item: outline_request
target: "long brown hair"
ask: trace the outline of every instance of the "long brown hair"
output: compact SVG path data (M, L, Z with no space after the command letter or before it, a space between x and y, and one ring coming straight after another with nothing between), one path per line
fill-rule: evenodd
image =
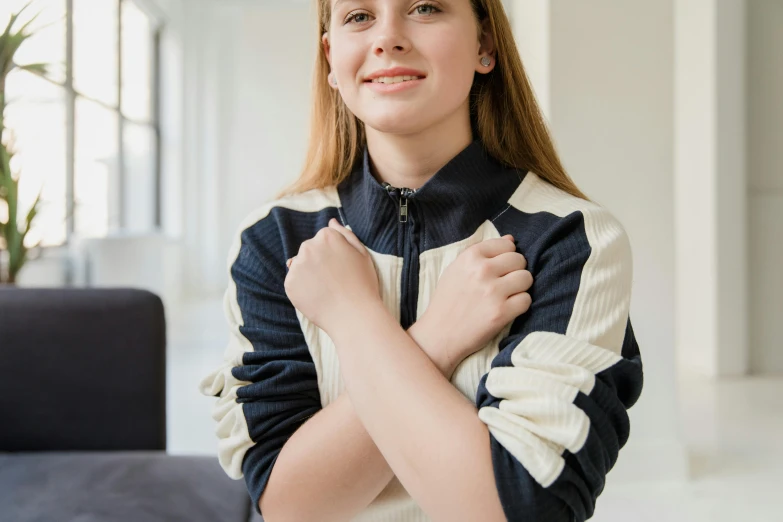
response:
M480 34L483 21L487 20L494 39L496 66L489 74L476 74L470 94L470 118L473 129L489 154L509 167L532 171L551 184L579 198L588 199L576 186L563 168L522 64L505 11L500 0L471 0ZM281 192L279 197L337 185L347 177L363 150L365 142L364 124L348 109L338 91L328 86L327 79L330 69L322 44L323 34L328 30L331 17L330 0L317 0L318 50L313 79L313 101L309 145L304 168L297 181Z

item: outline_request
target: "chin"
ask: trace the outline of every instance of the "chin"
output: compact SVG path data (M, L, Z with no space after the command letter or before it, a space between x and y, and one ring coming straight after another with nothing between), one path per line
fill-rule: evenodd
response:
M359 118L368 126L379 132L391 134L413 134L427 128L430 123L422 114L416 114L411 111L400 112L400 110L392 113L376 114L368 115L366 119Z

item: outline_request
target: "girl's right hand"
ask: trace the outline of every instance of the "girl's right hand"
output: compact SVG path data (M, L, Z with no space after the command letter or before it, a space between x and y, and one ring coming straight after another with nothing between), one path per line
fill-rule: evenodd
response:
M440 279L430 304L419 320L407 331L449 380L457 366L467 357L482 348L509 323L529 309L532 301L528 292L533 282L532 274L526 270L526 260L522 254L518 253L511 234L501 238L485 240L466 249L446 269Z

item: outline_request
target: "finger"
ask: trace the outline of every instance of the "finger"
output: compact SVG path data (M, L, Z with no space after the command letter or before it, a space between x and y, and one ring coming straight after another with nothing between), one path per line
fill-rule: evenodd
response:
M533 280L532 274L526 270L518 270L509 273L500 278L498 282L504 290L506 296L510 296L516 294L529 291L532 286Z
M291 258L290 258L286 261L286 265L290 270L290 268L295 256Z
M504 306L507 316L514 319L520 315L527 312L532 304L532 297L527 291L509 296L509 298L505 301Z
M506 252L512 252L516 250L516 246L513 240L512 236L508 235L501 238L497 238L485 240L477 244L476 247L481 255L485 257L493 257Z
M329 222L328 226L333 229L341 233L351 245L355 247L360 253L366 253L366 250L364 246L355 234L347 228L343 226L333 217Z
M516 252L505 252L488 260L488 262L492 268L492 272L498 277L502 277L511 272L521 270L525 270L527 266L526 260L523 255Z

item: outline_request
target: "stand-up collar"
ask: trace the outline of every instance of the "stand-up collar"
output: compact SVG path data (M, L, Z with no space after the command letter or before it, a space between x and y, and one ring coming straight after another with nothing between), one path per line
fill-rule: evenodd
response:
M408 198L409 213L413 222L423 230L422 252L470 237L485 220L490 219L503 209L525 175L524 171L505 167L487 153L480 140L475 139L432 176L427 182ZM346 220L360 240L371 249L383 253L395 254L399 220L399 196L391 196L371 171L369 154L366 144L362 155L349 176L338 188Z

